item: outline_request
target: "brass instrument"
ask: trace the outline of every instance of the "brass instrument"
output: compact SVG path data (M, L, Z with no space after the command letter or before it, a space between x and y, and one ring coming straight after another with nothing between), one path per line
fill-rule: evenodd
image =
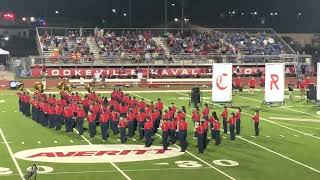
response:
M44 90L44 85L43 84L39 82L35 82L33 86L36 91L37 89L37 91L42 93Z
M93 86L94 88L94 84L92 83L88 83L90 84L87 84L86 83L85 88L88 92L89 93L93 92L92 91Z
M65 81L60 81L57 86L57 88L61 90L66 92L71 93L72 89L71 85Z
M24 91L24 84L23 83L19 83L17 86L18 90L22 92Z

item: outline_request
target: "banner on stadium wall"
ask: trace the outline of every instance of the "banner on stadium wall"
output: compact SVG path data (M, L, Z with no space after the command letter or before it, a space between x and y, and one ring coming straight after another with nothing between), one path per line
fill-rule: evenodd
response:
M47 77L57 77L86 76L93 76L97 73L103 75L109 76L128 75L133 75L137 74L136 68L125 68L122 73L119 72L120 68L46 68ZM212 75L212 71L211 67L201 67L197 68L189 67L183 68L154 68L152 72L160 76L165 77L188 76L188 77L193 76L198 76L205 75L210 76ZM239 74L246 75L253 75L259 72L265 73L265 67L244 67L239 69ZM42 68L32 68L31 73L32 77L41 77ZM295 75L295 69L292 65L291 67L286 67L286 74ZM150 69L146 68L140 68L139 70L145 78L146 77ZM235 66L232 71L236 74L237 70Z
M317 100L319 100L320 102L320 63L317 63Z
M284 63L269 63L265 65L265 102L280 102L284 101L285 81L285 67Z
M232 99L232 73L233 75L232 68L232 64L230 63L214 63L213 66L212 71L213 69L212 80L212 98L213 102L230 102Z

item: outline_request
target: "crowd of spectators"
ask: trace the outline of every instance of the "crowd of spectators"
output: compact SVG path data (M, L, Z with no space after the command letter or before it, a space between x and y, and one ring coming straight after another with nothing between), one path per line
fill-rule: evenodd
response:
M61 37L57 36L50 36L46 31L44 34L41 38L41 41L43 52L50 51L50 60L54 61L55 62L60 62L60 60L67 61L72 61L78 63L82 62L83 60L90 61L94 61L93 54L90 50L89 46L86 41L86 37L81 37L74 32L70 31L68 36Z
M95 39L100 51L101 56L108 59L112 60L117 58L122 59L130 56L138 62L144 61L145 62L149 62L153 59L157 59L160 56L164 55L164 49L158 45L152 38L152 32L148 31L141 32L131 31L122 32L118 34L115 32L109 31L105 32L101 28L95 35Z
M222 55L239 55L237 54L246 55L278 55L284 53L284 46L281 42L277 42L274 37L270 34L263 32L259 33L237 32L230 32L210 31L205 32L194 32L187 34L188 33L183 34L179 32L177 33L169 33L166 38L166 42L172 54L179 54L190 53L198 55L205 55L209 54Z

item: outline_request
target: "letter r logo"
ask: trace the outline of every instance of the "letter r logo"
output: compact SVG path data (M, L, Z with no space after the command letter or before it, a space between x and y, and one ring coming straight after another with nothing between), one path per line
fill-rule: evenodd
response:
M280 77L276 74L271 74L270 77L271 75L270 88L272 90L273 90L273 86L275 86L276 89L279 90L278 84L279 78Z

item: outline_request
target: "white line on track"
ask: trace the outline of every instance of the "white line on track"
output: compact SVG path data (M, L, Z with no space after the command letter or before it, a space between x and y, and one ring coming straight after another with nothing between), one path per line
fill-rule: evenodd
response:
M276 125L290 130L293 131L297 132L301 134L315 138L320 140L320 137L314 135L309 133L306 133L302 131L294 129L284 125L278 123L267 119L263 118L260 117L261 120L271 123ZM246 97L240 96L238 97L244 97L242 98L248 99L254 101L261 102L261 101L254 99ZM309 113L303 112L303 113L314 116L319 118L320 116L317 116ZM248 114L243 112L243 114L251 116ZM294 109L284 108L285 109L293 110ZM294 111L296 111L295 109Z
M8 141L7 141L5 136L1 128L0 129L0 133L2 137L2 138L4 141L10 155L12 160L14 163L22 180L25 180L24 176L20 167L20 166L17 161L13 154L12 150L8 143Z
M115 163L111 162L109 163L118 171L128 180L132 180L127 174L118 167ZM89 145L93 145L85 136L81 135L81 136ZM74 130L78 135L79 133L75 128Z
M186 153L198 160L205 164L211 168L216 170L217 171L230 179L235 180L237 180L224 172L217 168L205 161L191 153L192 152L186 151ZM138 95L131 92L130 94L131 94L138 97L143 98L148 101L152 101L151 100ZM180 148L178 145L174 144L175 147ZM158 134L155 134L159 137L162 137ZM189 116L190 118L190 115L186 115Z

